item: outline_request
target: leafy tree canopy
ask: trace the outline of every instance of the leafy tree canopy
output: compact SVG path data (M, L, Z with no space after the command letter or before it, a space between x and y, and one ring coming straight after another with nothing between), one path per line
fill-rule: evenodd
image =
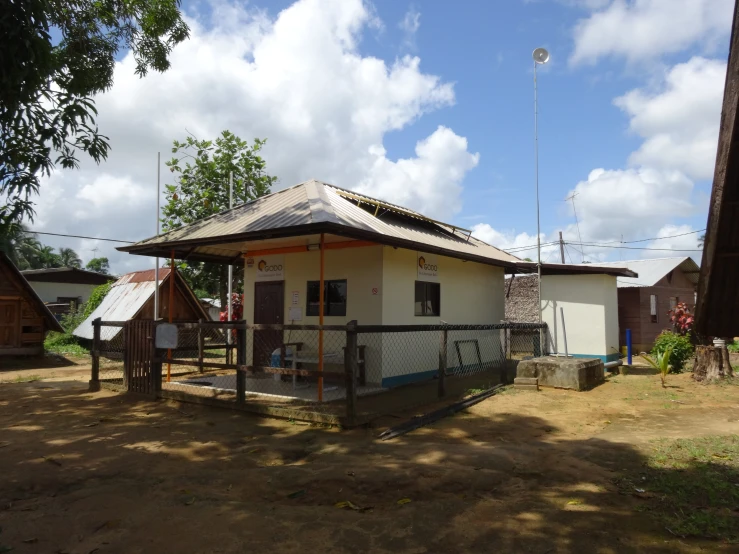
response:
M165 185L166 202L162 213L163 231L169 231L221 212L229 208L229 175L233 173L233 205L237 206L269 193L277 178L266 174L266 162L259 154L266 140L254 139L252 146L226 129L216 140L200 140L190 135L183 141L174 141L172 151L175 157L166 164L175 175L175 184ZM226 265L187 262L179 266L193 289L199 289L221 300L221 306L226 304L227 288ZM237 278L242 268L236 268L235 278Z
M110 267L109 266L109 259L106 257L97 257L90 260L86 265L86 269L92 271L103 274L109 274Z
M0 236L11 233L10 227L34 215L32 197L39 192L40 177L49 174L56 165L66 168L76 168L79 164L78 152L85 152L97 162L106 159L109 149L108 139L99 132L96 123L97 110L91 97L112 87L116 56L121 49L131 50L136 62L136 73L142 77L151 69L164 72L169 66L169 56L174 46L189 37L189 29L179 12L180 0L21 0L1 3L0 34L3 38L0 50L0 195L7 200L0 208Z

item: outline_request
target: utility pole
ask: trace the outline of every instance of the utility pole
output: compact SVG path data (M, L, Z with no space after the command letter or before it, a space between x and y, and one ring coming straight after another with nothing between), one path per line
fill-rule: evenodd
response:
M561 259L561 263L565 265L565 258L564 243L562 235L562 233L560 230L559 235L559 240Z

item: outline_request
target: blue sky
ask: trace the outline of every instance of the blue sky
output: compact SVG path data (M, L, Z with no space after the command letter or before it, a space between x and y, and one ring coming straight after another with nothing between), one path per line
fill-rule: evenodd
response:
M680 252L586 248L583 256L574 245L567 254L574 261L686 254L700 260L694 231L704 228L717 134L732 8L732 0L528 0L482 1L314 0L232 3L221 1L182 4L194 36L174 51L171 71L141 80L133 76L131 56L121 55L113 88L97 99L101 127L114 144L111 159L100 167L84 162L81 172L58 172L43 187L36 229L141 239L149 235L156 150L168 155L169 145L187 129L205 138L227 127L249 141L256 136L270 139L264 156L283 187L313 177L390 200L475 230L478 237L508 250L535 243L532 49L541 45L551 52L551 62L539 70L540 197L543 241L552 240L562 230L567 241L602 242L683 235L634 246L686 249ZM72 243L86 260L95 246L112 258L117 272L134 268L135 262L112 251L111 245L94 241ZM62 218L55 210L60 201L73 201L75 218ZM581 232L578 236L571 204L563 201L574 190ZM556 262L558 249L547 248L543 257ZM535 257L534 249L518 255Z

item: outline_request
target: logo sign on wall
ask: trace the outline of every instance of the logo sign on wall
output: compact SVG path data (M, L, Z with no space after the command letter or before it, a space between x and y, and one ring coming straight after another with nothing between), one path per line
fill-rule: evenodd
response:
M417 253L417 274L419 279L426 280L436 280L439 276L439 272L438 257L435 255L421 253Z
M276 255L274 256L268 256L257 258L255 258L256 273L255 277L255 281L259 282L268 281L279 281L284 280L284 256L280 255Z

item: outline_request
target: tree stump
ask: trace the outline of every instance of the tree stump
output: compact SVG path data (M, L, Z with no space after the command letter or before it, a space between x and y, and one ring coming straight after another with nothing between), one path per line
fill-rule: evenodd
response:
M697 346L696 350L695 363L693 369L693 379L699 382L708 383L715 381L734 377L734 371L730 364L728 351L726 347L704 346Z

